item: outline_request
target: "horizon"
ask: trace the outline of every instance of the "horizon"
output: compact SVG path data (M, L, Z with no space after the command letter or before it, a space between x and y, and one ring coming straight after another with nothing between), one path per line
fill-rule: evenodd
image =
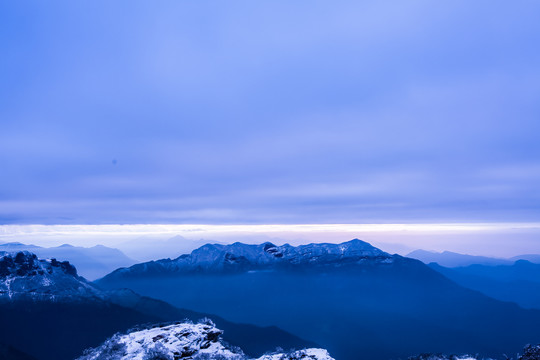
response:
M195 241L201 241L225 243L242 242L250 244L258 244L269 241L279 245L286 243L297 245L312 243L341 243L356 238L367 242L387 252L405 255L417 249L440 252L449 251L465 254L505 258L526 254L540 253L537 240L540 235L540 223L467 223L457 224L448 223L444 224L275 224L257 225L161 224L85 225L0 225L0 242L18 242L46 247L57 246L64 244L86 247L100 245L130 249L130 242L142 239L149 242L158 242L174 238L189 245Z

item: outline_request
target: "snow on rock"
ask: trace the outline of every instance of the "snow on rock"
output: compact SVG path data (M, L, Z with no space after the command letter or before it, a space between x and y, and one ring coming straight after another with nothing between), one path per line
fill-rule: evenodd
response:
M519 360L540 360L540 344L538 345L528 345L524 348L524 352L523 353L518 359Z
M427 354L416 355L418 356L409 357L408 360L477 360L477 358L473 356L467 355L453 355L441 354L425 353Z
M334 360L325 349L310 348L312 349L307 349L295 351L290 353L283 353L264 355L256 360L299 360L303 359L308 360Z
M418 355L409 357L408 360L477 360L480 358L478 356L464 355L451 355L439 353L425 353ZM526 345L523 350L523 354L517 356L517 360L540 360L540 344L536 345ZM504 358L508 359L507 355L501 354L503 356L499 358ZM492 360L491 358L483 358L481 359Z
M104 359L127 360L180 359L207 360L248 360L247 356L238 348L229 346L223 343L220 337L222 333L211 321L207 320L200 323L179 323L163 326L158 326L142 330L135 331L122 335L115 335L97 348L88 350L77 360L100 360ZM284 353L265 355L255 360L335 360L328 355L327 350L319 349L306 349L286 354Z
M322 243L294 246L287 244L278 246L268 242L258 245L245 244L237 242L229 245L213 244L207 244L195 250L190 254L183 255L175 259L165 259L135 265L129 268L119 269L106 277L125 276L135 276L139 274L147 274L217 272L236 272L314 267L334 268L355 265L379 265L392 264L397 256L389 254L361 240L356 239L339 244Z
M40 260L36 255L26 251L18 252L0 252L0 300L14 300L19 299L59 301L67 299L71 300L94 298L104 298L102 292L83 278L78 276L75 267L66 261L60 262L55 259Z
M358 262L365 260L386 260L391 259L390 255L360 240L356 239L342 244L330 244L326 243L302 245L295 247L288 244L277 246L268 242L258 245L250 245L237 242L231 245L207 244L195 250L189 255L185 255L173 260L178 268L187 268L202 267L211 270L220 270L228 268L262 268L283 265L287 266L313 264L311 265L340 264Z

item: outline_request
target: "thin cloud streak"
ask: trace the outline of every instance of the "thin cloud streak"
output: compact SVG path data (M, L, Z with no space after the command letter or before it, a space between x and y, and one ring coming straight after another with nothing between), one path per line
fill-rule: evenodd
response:
M228 233L247 232L251 233L296 232L398 232L405 232L409 231L418 232L478 232L508 230L540 230L540 223L454 223L410 224L402 224L272 224L258 225L248 224L222 225L200 224L132 224L88 225L0 225L0 238L5 237L24 235L76 235L80 234L95 235L115 234L122 235L175 234L184 233L194 234L213 232Z

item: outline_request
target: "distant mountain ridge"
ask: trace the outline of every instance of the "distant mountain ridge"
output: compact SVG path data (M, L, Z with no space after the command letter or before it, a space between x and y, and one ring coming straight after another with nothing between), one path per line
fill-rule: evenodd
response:
M206 244L195 250L190 254L182 255L175 259L165 259L134 265L128 268L119 269L108 275L102 281L106 281L112 277L119 276L132 276L161 273L165 274L180 273L202 273L241 272L274 269L303 269L307 267L330 268L345 267L350 265L375 264L389 264L401 257L386 253L361 240L355 239L341 244L332 244L326 243L292 246L288 244L277 246L268 242L258 245L243 244L238 242L229 245L213 244Z
M459 284L470 289L476 290L496 299L514 302L525 308L531 308L540 309L540 264L536 264L525 260L519 260L509 265L502 265L492 266L476 264L462 267L444 267L436 263L429 264L430 267Z
M216 243L214 242L202 239L189 239L178 235L173 237L153 236L143 236L118 244L117 247L129 257L138 260L137 262L142 262L166 258L175 258L183 254L189 253L194 250L208 243Z
M540 264L540 254L522 254L524 255L520 255L512 257L509 259L513 261L524 260L531 262L531 263Z
M462 267L472 265L484 265L488 266L507 265L511 265L515 262L521 260L526 260L535 263L540 263L540 254L527 254L519 255L509 258L498 258L482 256L464 254L448 251L438 252L419 249L411 252L406 255L408 257L420 260L426 264L435 263L445 267Z
M479 256L463 254L448 251L440 252L421 250L414 250L405 256L416 259L417 259L427 264L434 262L446 267L452 267L467 266L472 264L491 265L509 265L513 263L513 261L508 259Z
M422 261L430 267L464 287L481 292L486 295L502 301L510 301L516 303L525 308L532 309L540 309L540 255L532 254L519 255L506 259L493 258L460 254L447 251L440 253L421 250L417 250L407 255Z

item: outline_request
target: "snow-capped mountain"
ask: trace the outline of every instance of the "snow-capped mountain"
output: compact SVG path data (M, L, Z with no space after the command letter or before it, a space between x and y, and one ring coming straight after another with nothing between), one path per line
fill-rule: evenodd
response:
M43 300L60 301L82 299L104 299L103 292L77 274L77 270L68 261L60 262L55 259L39 260L36 255L26 251L19 252L0 252L0 300L17 299Z
M132 360L155 359L202 359L239 360L249 360L240 348L229 346L221 340L222 331L216 328L210 320L200 323L179 323L163 326L157 326L121 335L117 334L95 349L88 350L77 360L94 360L103 359ZM334 360L326 350L313 348L296 351L289 353L280 353L264 355L256 360L297 360L301 359L320 360Z
M361 240L355 239L350 241L339 244L322 243L303 245L295 247L288 244L277 246L269 242L258 245L236 243L228 245L214 244L207 244L195 250L190 254L183 255L175 259L166 259L138 264L128 268L118 269L107 277L135 276L139 274L158 273L201 273L240 272L271 269L288 269L312 267L346 267L351 265L390 264L399 256L386 253Z

